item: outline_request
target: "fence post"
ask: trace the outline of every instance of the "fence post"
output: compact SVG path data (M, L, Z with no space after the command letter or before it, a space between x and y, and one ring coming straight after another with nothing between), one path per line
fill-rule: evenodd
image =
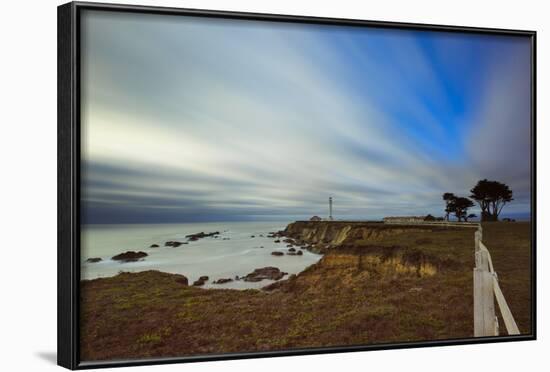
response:
M474 234L475 248L475 252L478 252L480 249L480 242L482 239L482 232L478 229Z
M496 319L494 301L493 276L487 269L475 267L473 272L474 282L474 336L476 337L497 335L498 325L494 323ZM483 254L480 254L481 260L483 260Z
M485 250L480 250L476 252L475 253L475 267L479 269L481 269L485 271L489 271L489 259L488 252Z

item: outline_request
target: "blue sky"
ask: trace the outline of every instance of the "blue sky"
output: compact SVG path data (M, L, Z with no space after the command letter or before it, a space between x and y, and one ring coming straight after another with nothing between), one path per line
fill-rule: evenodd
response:
M82 23L82 211L85 223L181 222L237 220L289 220L327 214L327 197L333 196L336 218L376 219L389 215L443 215L442 193L451 192L466 196L478 179L489 178L510 184L516 198L502 213L516 215L530 212L530 43L528 38L451 33L277 23L86 11Z

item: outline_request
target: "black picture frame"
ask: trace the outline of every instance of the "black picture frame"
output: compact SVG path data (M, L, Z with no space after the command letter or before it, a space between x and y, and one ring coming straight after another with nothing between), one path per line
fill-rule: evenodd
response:
M130 366L252 358L391 349L533 340L536 339L536 140L536 32L532 31L406 23L266 14L191 9L80 2L71 2L58 7L58 213L58 319L57 352L59 365L71 369ZM213 18L333 25L394 29L426 30L467 33L529 37L531 41L531 235L532 243L531 268L531 333L521 335L430 341L305 349L265 352L239 353L155 359L123 360L100 362L81 362L79 355L79 292L80 270L80 97L80 16L82 11L87 9L108 11L173 15L188 15Z

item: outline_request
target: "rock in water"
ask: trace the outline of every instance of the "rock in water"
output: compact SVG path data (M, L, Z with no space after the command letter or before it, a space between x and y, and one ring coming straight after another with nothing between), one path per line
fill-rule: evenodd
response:
M278 251L275 251L271 252L271 255L276 256L282 256L285 254L282 252Z
M149 247L152 248L157 248L160 246L157 244L153 244Z
M89 258L85 261L88 263L96 263L102 261L102 259L100 258Z
M186 239L187 237L189 241L195 241L201 238L210 237L215 237L215 236L220 234L220 232L218 231L214 231L216 232L206 233L202 232L194 234L186 235Z
M146 253L141 251L137 252L133 251L129 251L116 255L112 257L112 260L126 262L133 262L141 260L149 254Z
M200 276L198 280L196 280L193 284L193 286L201 286L205 284L205 282L210 278L207 276Z
M222 279L218 279L218 280L213 282L213 284L222 284L226 283L231 282L234 280L230 278L220 278Z
M167 241L166 243L165 241L165 246L176 247L178 247L183 244L188 244L187 242L171 241Z
M265 267L256 269L251 273L247 274L244 278L244 281L251 282L257 282L265 279L272 280L279 280L288 273L281 271L275 267Z

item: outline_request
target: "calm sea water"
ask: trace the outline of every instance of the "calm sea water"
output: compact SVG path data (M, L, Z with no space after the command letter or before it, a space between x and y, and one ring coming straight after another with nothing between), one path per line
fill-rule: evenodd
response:
M191 283L200 276L207 275L210 279L204 287L245 289L262 287L272 282L267 280L255 283L245 282L241 280L219 285L211 283L216 279L243 276L260 267L274 266L290 274L296 274L318 261L322 256L304 250L302 256L272 256L271 252L277 250L284 251L288 249L284 243L274 243L274 239L266 237L269 232L284 229L287 224L278 222L223 222L218 223L153 224L111 225L87 225L82 227L81 244L81 279L90 279L113 276L122 271L134 272L154 269L160 271L185 275ZM219 238L208 237L177 247L164 247L164 243L170 240L187 241L185 236L194 233L220 231ZM120 263L109 258L127 250L143 251L150 255L141 262ZM103 261L96 263L86 263L85 259L99 256ZM158 244L160 248L148 248L153 244Z

